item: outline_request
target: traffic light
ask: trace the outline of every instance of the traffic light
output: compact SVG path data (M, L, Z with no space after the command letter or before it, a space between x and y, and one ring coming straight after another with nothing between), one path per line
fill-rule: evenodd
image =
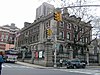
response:
M46 37L51 36L52 32L52 30L50 29L46 29Z
M48 29L48 36L51 36L52 32L52 30L50 29Z
M62 21L62 16L60 12L55 12L54 15L54 20L58 21Z

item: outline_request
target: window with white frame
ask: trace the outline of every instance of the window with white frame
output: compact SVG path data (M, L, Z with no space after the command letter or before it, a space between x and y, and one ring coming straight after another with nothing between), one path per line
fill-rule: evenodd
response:
M1 41L5 40L4 39L4 34L2 34L1 37Z
M80 42L82 42L82 38L80 38Z
M77 34L76 40L80 39L79 38L79 36Z
M84 33L84 29L83 28L81 32Z
M71 33L67 32L67 40L70 40L70 34Z
M6 43L8 39L8 35L5 36L6 41Z
M59 34L60 39L63 39L64 37L64 31L61 31Z
M86 43L88 43L88 38L86 38Z

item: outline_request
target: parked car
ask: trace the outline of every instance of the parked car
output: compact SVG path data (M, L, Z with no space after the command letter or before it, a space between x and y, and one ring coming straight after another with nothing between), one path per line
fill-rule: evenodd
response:
M86 63L81 61L82 60L76 59L72 59L74 60L68 60L66 64L67 68L85 68L86 67Z

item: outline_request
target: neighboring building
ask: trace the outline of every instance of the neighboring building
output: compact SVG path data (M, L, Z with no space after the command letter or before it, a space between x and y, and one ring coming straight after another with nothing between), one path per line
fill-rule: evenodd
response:
M90 55L89 61L93 64L94 63L98 63L100 66L100 59L99 61L100 55L99 56L100 52L100 39L95 38L94 41L92 41L91 45L89 47L89 57Z
M15 35L18 30L19 32L19 30L15 25L14 23L11 23L10 27L9 25L6 25L0 26L0 50L4 50L14 47L15 39Z
M64 8L62 12L62 22L58 22L54 20L54 12L51 13L46 16L40 18L35 20L33 23L24 23L24 28L21 29L20 34L17 38L16 44L16 48L21 50L21 48L26 48L27 52L26 55L26 59L29 54L28 54L29 52L31 56L29 60L34 59L34 63L37 64L47 66L53 66L54 64L54 55L55 47L57 51L57 61L62 58L63 59L72 59L75 53L77 56L77 57L83 60L87 60L87 54L86 54L88 51L87 47L88 43L92 40L92 36L90 36L92 33L91 29L91 25L90 23L86 23L82 21L81 22L81 18L77 18L77 17L73 15L74 16L69 16L69 14L66 8ZM52 35L48 37L47 36L46 32L47 28L50 28L52 31ZM77 43L74 43L76 39L77 40L79 40L75 42ZM75 50L73 50L73 47L75 47ZM47 41L50 39L51 39L51 41ZM55 40L55 36L56 34L56 38ZM77 32L78 30L78 33L74 33ZM44 10L46 11L45 8ZM58 8L57 11L59 10ZM55 46L56 43L56 47ZM75 35L76 34L78 35ZM78 38L75 38L76 37Z
M36 19L38 19L38 18L46 16L54 11L55 7L54 9L54 6L45 2L43 4L36 9Z

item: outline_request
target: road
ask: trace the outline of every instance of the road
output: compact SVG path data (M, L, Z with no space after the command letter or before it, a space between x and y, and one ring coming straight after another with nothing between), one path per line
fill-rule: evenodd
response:
M90 70L86 69L47 69L35 68L22 65L9 63L4 63L3 66L2 75L100 75L100 74L92 74L91 72L95 73L95 70L97 73L97 70L91 69Z

